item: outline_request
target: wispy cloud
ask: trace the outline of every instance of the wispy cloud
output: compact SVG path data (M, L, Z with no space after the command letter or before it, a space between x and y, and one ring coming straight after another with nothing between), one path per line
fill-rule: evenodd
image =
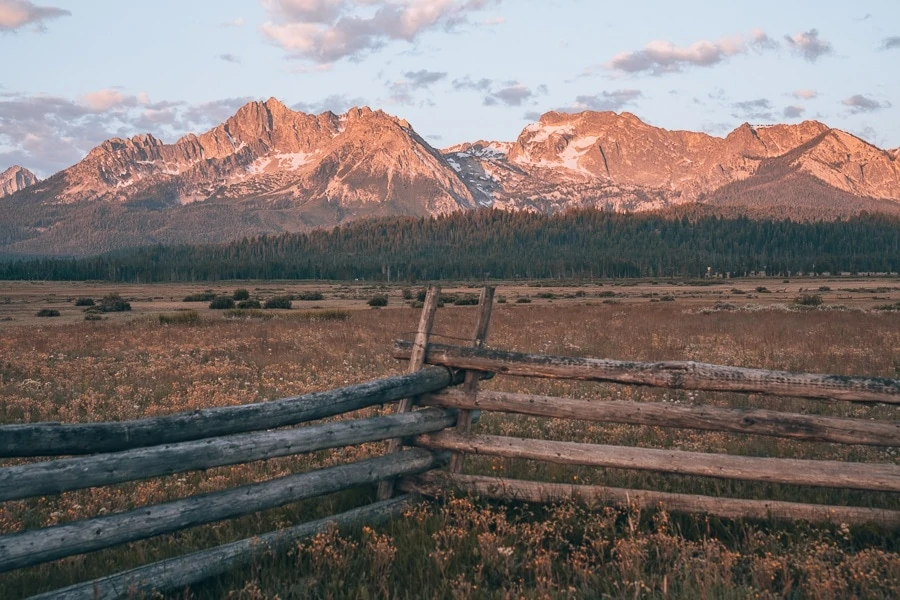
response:
M487 78L483 78L475 80L468 76L465 77L454 79L452 83L453 88L458 91L469 90L484 92L489 91L494 84L494 80Z
M65 16L71 16L71 12L57 7L36 5L29 0L0 0L0 32L7 31L15 31L23 27L31 25L38 31L46 30L45 21Z
M576 97L575 101L572 106L557 108L561 112L579 112L587 110L598 111L618 111L628 105L633 103L643 96L642 91L635 89L622 89L613 91L604 91L594 95L580 95Z
M527 100L533 97L536 94L528 86L513 81L510 85L506 86L491 93L483 99L483 104L490 106L498 103L502 103L508 106L520 106Z
M815 62L823 56L833 53L833 48L831 43L819 37L819 33L817 29L810 29L809 31L798 33L792 36L786 34L785 39L792 51L810 62Z
M230 21L223 23L224 27L243 27L246 23L246 19L243 17L238 17Z
M770 121L774 120L773 111L773 106L770 100L762 98L751 100L733 103L732 108L736 111L731 115L737 118L760 120Z
M818 96L818 92L816 90L806 89L797 89L792 94L795 98L805 100L810 100L815 98Z
M548 93L547 86L543 84L533 88L516 80L511 80L500 82L487 78L475 80L468 76L452 80L452 88L458 91L474 91L484 94L482 102L483 106L494 106L498 105L513 106L520 106L537 97Z
M801 118L806 110L803 106L795 105L791 105L784 108L783 113L784 118L793 119Z
M263 36L282 48L292 57L326 64L347 58L356 59L393 41L413 42L423 33L432 29L455 30L469 23L469 16L502 0L262 0L270 19L260 29Z
M236 64L241 62L240 58L233 54L229 53L224 53L219 55L218 54L218 58L223 61L232 63L236 63Z
M139 99L135 96L130 96L114 89L108 88L85 94L82 98L82 103L95 112L103 112L118 109L136 106Z
M415 92L426 88L447 77L447 72L430 71L423 69L422 70L405 72L402 79L391 83L388 88L390 93L389 102L396 104L411 105L415 103Z
M336 114L341 114L347 112L350 108L368 105L368 101L360 97L353 97L343 94L332 94L319 101L310 103L300 102L292 106L293 109L304 112L314 114L330 111Z
M848 107L853 114L872 112L891 107L891 103L886 101L882 102L873 99L860 94L856 94L847 98L842 101L843 105Z
M657 75L680 72L689 67L710 67L718 64L732 56L746 53L753 49L760 51L774 49L779 45L762 30L755 30L748 36L740 36L724 37L716 41L698 41L684 47L680 47L669 41L652 41L640 50L616 54L605 66L609 69L623 73L646 73Z
M900 36L891 36L882 40L881 49L885 50L896 49L900 49Z

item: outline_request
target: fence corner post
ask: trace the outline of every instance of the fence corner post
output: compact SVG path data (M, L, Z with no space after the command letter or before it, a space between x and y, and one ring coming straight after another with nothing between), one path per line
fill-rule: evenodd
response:
M482 289L479 304L478 317L471 344L473 348L482 348L487 337L493 303L494 287L487 286ZM463 392L473 401L478 391L479 376L477 372L469 370L465 375L463 386ZM457 431L464 433L470 430L475 411L463 409L459 413L457 424ZM462 469L465 454L454 452L451 457L449 467L450 473L459 473Z
M408 369L409 374L423 369L426 351L441 293L441 288L437 285L430 285L427 292L411 354ZM385 480L379 484L377 496L379 500L387 500L393 496L394 480ZM403 413L411 411L416 399L411 397L402 399L399 404L396 413ZM387 454L398 452L401 443L399 439L390 439Z

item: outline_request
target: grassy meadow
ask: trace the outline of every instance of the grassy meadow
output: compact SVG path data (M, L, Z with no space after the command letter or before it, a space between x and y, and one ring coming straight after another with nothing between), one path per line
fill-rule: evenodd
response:
M547 506L491 502L450 492L444 500L423 502L392 523L341 532L331 529L279 555L264 556L249 567L169 596L177 598L900 598L900 532L877 528L743 520L568 503ZM46 421L81 422L133 419L202 408L265 401L402 373L405 365L389 357L392 341L411 338L420 314L415 304L419 286L280 282L116 286L112 284L3 282L0 292L0 424ZM691 282L612 282L547 286L499 283L487 346L511 351L638 360L684 359L738 366L900 378L900 281L893 279L771 279ZM62 523L379 455L387 443L371 444L0 504L0 534ZM0 597L14 599L335 513L373 500L375 489L360 489L1 575ZM475 430L491 434L747 455L899 463L898 449L801 442L759 436L570 421L484 413ZM726 496L870 506L900 510L897 495L566 466L486 457L468 457L465 472ZM583 398L749 407L897 421L896 408L743 394L659 390L606 384L497 377L483 384L488 389ZM449 342L472 335L476 308L453 303L478 292L478 287L443 285L448 296L436 319L434 341ZM216 296L230 295L237 288L246 288L253 299L294 296L292 309L213 310L204 302L183 302L184 297L210 290ZM101 298L113 292L129 302L132 309L88 320L78 298ZM340 418L356 418L391 410L373 408ZM387 295L387 307L375 309L367 301ZM37 317L41 309L59 311L59 317Z

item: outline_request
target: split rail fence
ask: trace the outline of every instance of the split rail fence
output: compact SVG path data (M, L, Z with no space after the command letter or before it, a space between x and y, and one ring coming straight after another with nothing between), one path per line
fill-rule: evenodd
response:
M579 498L596 502L705 513L730 518L779 518L900 526L900 510L728 498L608 487L550 483L461 474L465 454L471 454L728 479L900 493L900 465L753 457L473 434L471 430L480 410L554 418L766 435L795 440L900 447L900 423L762 410L562 398L479 390L479 381L496 375L610 382L675 389L725 391L852 402L900 404L900 379L777 372L679 361L648 363L525 354L485 349L493 300L493 288L482 289L474 333L469 347L430 344L429 339L441 291L434 285L428 291L415 340L395 343L393 357L409 360L408 374L271 402L202 410L128 422L77 424L42 423L0 426L0 458L65 457L0 468L0 503L9 501L389 439L387 455L47 528L32 529L0 537L0 573L236 517L351 488L378 484L377 502L327 518L140 567L38 596L42 598L120 598L142 592L178 589L246 564L263 552L282 549L335 523L341 526L381 521L401 514L418 495L439 496L451 488L497 499L542 502ZM397 414L297 426L364 408L398 402Z

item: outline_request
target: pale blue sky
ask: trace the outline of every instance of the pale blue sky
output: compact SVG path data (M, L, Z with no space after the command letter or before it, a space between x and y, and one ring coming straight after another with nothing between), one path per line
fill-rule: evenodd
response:
M246 101L275 96L290 106L313 113L365 104L404 118L436 147L480 139L514 140L523 127L547 110L626 110L661 128L702 130L720 136L741 124L819 120L889 149L900 145L900 2L892 0L845 2L795 0L713 1L706 0L609 2L594 0L159 0L148 2L114 0L0 0L0 52L5 66L0 82L0 170L16 162L45 176L74 163L105 138L149 132L170 143L187 131L202 131L225 119Z

